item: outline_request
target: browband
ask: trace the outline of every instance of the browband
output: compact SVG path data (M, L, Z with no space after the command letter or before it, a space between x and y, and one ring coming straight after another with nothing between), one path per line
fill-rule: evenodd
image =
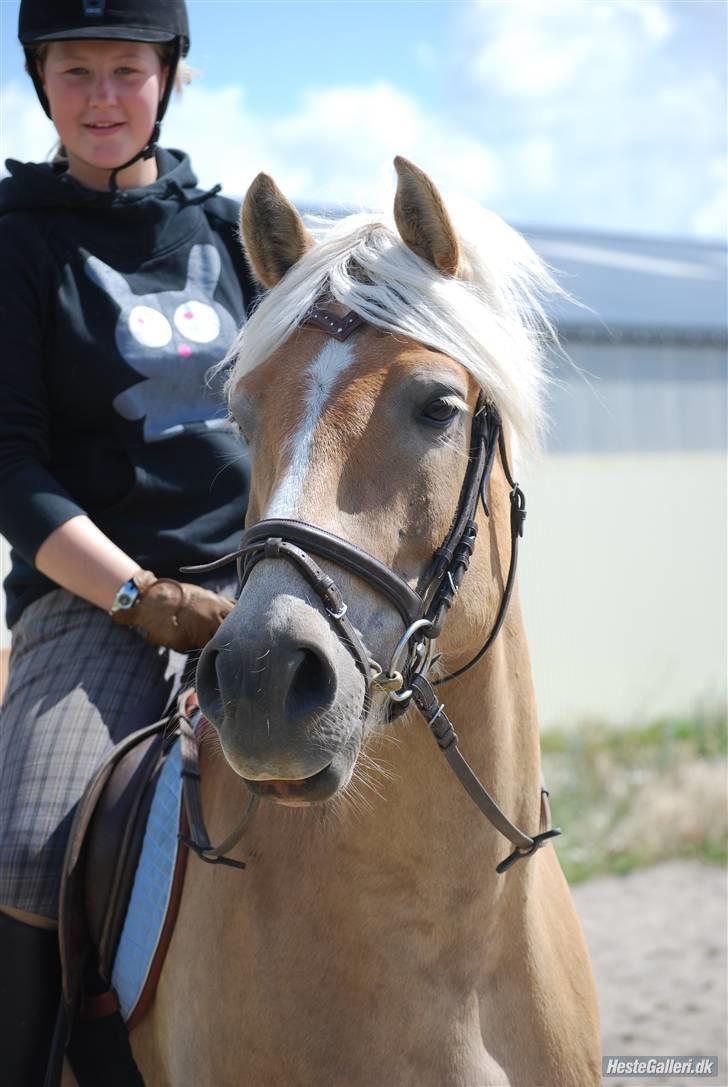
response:
M325 307L313 304L304 316L301 322L302 327L314 327L343 342L356 329L365 323L362 317L351 309L346 315L341 317Z

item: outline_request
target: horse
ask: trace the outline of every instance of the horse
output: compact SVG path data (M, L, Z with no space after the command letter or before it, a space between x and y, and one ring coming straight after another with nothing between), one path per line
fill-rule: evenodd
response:
M537 443L545 382L545 297L557 287L524 240L493 214L447 204L425 172L398 156L394 218L361 213L309 228L269 176L256 177L240 211L246 257L266 292L236 340L228 389L230 412L250 451L253 484L238 561L243 587L234 609L200 656L197 692L207 722L199 747L199 795L209 841L227 836L226 849L196 848L212 865L190 860L179 914L153 1005L130 1039L135 1059L149 1087L587 1087L601 1083L597 1002L585 941L551 838L541 781L537 711L513 568L525 505L509 466L517 451Z

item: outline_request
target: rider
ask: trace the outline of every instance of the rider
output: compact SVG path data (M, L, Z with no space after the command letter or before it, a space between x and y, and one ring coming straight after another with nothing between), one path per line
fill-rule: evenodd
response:
M161 717L178 688L188 653L203 646L232 606L223 580L189 578L182 587L176 582L181 564L207 563L236 547L247 500L248 474L246 454L230 428L221 392L224 373L209 377L211 367L224 357L256 293L237 241L237 206L213 190L201 192L186 154L157 147L160 125L190 42L185 0L21 0L19 36L40 103L56 127L61 147L52 165L8 161L9 176L0 183L0 307L3 331L0 355L0 531L13 545L5 586L13 649L0 729L0 1064L5 1087L32 1087L42 1083L59 994L59 967L56 935L60 870L74 807L103 755L129 732Z

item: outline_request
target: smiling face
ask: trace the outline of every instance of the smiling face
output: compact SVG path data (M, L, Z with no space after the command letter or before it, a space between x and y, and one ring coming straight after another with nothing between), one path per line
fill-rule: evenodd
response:
M147 144L153 129L167 74L157 50L150 43L122 41L74 40L50 42L42 64L41 74L53 121L69 159L69 174L88 187L102 190L107 189L110 171L128 161ZM133 164L119 178L119 187L134 187L149 184L157 178L157 167L153 158Z

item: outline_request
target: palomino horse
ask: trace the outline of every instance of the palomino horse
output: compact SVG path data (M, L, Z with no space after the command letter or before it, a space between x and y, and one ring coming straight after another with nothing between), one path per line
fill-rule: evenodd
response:
M318 245L269 177L259 175L245 199L241 224L248 257L267 294L241 333L229 388L231 411L251 448L253 488L241 554L244 587L236 607L201 656L198 695L212 728L201 743L201 801L212 840L227 836L253 792L263 797L233 851L246 871L191 862L176 928L152 1010L131 1039L146 1084L176 1087L587 1087L600 1082L597 1006L587 952L563 873L543 827L537 716L523 624L508 574L522 520L522 494L512 482L500 427L527 443L538 428L542 374L538 296L553 284L525 243L499 221L473 208L461 232L427 176L399 158L395 226L371 215L356 215L324 229ZM461 788L426 729L421 710L472 795ZM460 746L481 782L461 762Z

